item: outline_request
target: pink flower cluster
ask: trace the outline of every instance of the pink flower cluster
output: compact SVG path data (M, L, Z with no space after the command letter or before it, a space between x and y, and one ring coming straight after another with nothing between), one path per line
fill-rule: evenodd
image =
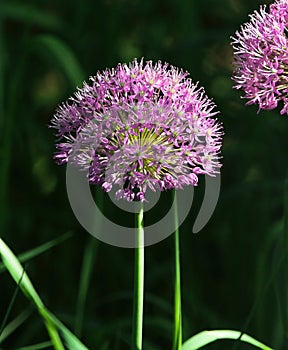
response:
M242 25L240 29L232 39L232 44L234 51L234 65L235 69L233 75L236 89L242 89L244 92L244 98L248 99L247 105L256 104L259 106L259 110L263 109L270 110L277 107L280 100L283 104L281 114L288 114L288 50L287 32L288 12L288 0L278 0L268 7L262 5L259 11L255 11L250 17L250 21Z
M204 90L193 83L186 72L165 63L139 62L135 60L129 64L120 64L114 69L99 72L90 79L90 84L86 83L65 103L60 106L52 119L51 126L55 128L59 137L55 159L60 164L70 162L88 171L90 183L101 185L104 191L109 192L113 186L119 187L115 196L129 201L136 200L144 201L147 187L154 191L175 188L181 188L186 185L197 185L199 173L212 176L218 172L220 167L219 157L222 141L222 127L213 116L217 114L214 103L206 96Z

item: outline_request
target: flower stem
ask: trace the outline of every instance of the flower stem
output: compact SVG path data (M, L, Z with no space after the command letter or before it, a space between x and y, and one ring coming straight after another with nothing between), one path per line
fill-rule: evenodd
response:
M173 346L173 350L180 350L182 346L182 323L181 300L181 286L180 263L180 254L179 231L179 227L177 197L176 191L174 191L174 215L175 235L174 233L175 241L174 240L175 248L175 264L174 299L174 327Z
M142 350L142 342L143 320L143 311L144 289L144 232L143 221L144 211L142 206L137 216L137 245L135 249L135 259L134 282L134 300L133 315L132 338L132 350Z

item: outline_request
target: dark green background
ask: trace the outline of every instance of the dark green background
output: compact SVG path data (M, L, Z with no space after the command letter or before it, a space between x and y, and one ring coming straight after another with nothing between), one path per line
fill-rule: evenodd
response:
M75 219L66 196L65 168L54 164L52 156L55 149L53 131L47 127L58 104L70 96L81 83L100 69L114 66L119 62L130 62L134 57L165 61L189 71L194 82L200 81L221 112L219 118L224 124L223 160L221 193L216 211L206 227L198 235L192 235L191 228L201 204L204 186L203 178L196 190L191 213L181 228L181 245L184 340L201 330L222 328L243 330L276 349L283 349L284 327L282 313L287 293L284 277L288 272L283 266L273 273L285 250L283 243L283 189L287 169L288 121L286 116L280 116L279 110L257 113L257 107L246 107L239 93L232 89L231 73L232 52L229 38L253 10L258 8L260 1L252 0L194 0L167 1L89 0L5 1L0 1L0 218L0 234L17 254L71 231L72 237L57 247L30 261L26 268L37 290L50 310L73 330L81 269L85 248L93 240ZM81 339L91 349L128 349L131 329L134 250L118 248L96 241L94 268L88 296ZM144 350L171 349L173 320L173 236L146 250ZM47 339L46 332L37 313L33 312L28 321L2 345L3 349L13 349ZM10 302L15 286L8 272L0 275L0 324ZM20 292L12 309L11 320L30 304ZM233 349L233 342L225 341L209 345L207 349ZM253 349L248 345L238 343L238 349ZM248 321L250 310L258 302ZM159 203L159 215L163 211Z

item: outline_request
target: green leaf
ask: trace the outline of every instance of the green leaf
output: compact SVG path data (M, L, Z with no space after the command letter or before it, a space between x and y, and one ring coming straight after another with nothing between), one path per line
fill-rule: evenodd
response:
M53 14L51 15L44 11L39 10L30 5L20 2L16 3L4 2L0 2L0 13L2 18L7 18L39 26L39 27L49 29L60 30L63 26L60 20Z
M78 296L76 308L75 327L75 333L79 336L81 336L85 307L86 299L88 294L89 284L90 284L95 260L98 246L99 244L97 240L93 237L89 237L86 245L85 252L83 256L83 263L82 265L80 279Z
M23 268L20 263L12 252L2 239L0 239L0 255L4 264L17 284L20 280L22 278L20 287L24 294L40 309L44 307L44 305L42 301L33 286L26 272L23 273Z
M70 350L88 350L88 348L60 321L50 312L46 310L47 314L45 316L46 319L50 319L48 320L57 328L61 335L63 339L65 344L68 348Z
M1 238L0 240L0 255L7 269L17 284L18 284L21 279L20 287L23 292L34 304L37 308L40 314L45 322L46 327L51 339L53 345L56 350L64 350L64 346L62 344L58 334L58 330L62 337L65 344L69 350L88 350L88 348L67 328L46 308L42 301L40 297L37 293L30 280L26 272L23 272L24 270L17 258L10 249Z
M82 84L85 75L78 61L76 56L70 47L63 41L57 37L52 35L39 35L34 39L32 41L32 48L38 49L41 54L46 58L47 54L51 56L59 67L65 74L70 81L73 87Z
M17 258L19 262L23 263L28 261L41 254L56 246L64 241L68 239L72 236L72 235L71 231L60 236L37 247L25 252L20 254ZM5 267L4 263L0 263L0 273L6 271L6 267Z
M182 350L195 350L203 347L206 345L218 340L228 339L239 340L243 342L246 342L260 349L265 350L273 350L273 349L256 340L250 336L246 334L242 334L241 332L232 330L214 330L210 331L204 331L193 336L185 342L182 346ZM241 336L241 339L238 338Z
M51 350L51 345L52 345L50 341L46 341L48 342L44 342L32 345L19 348L16 349L18 350L40 350L50 348Z
M31 313L31 309L27 309L20 314L5 327L0 335L0 344L8 337L18 328L27 320Z

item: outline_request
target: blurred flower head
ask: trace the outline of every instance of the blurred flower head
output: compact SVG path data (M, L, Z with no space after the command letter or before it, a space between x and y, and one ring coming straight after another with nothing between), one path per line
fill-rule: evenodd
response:
M270 110L276 108L281 101L281 114L288 114L288 44L287 38L288 4L288 0L279 0L268 6L261 6L259 11L255 11L250 16L250 21L242 25L232 38L232 44L234 52L234 68L233 79L235 82L235 88L244 90L244 98L248 99L247 105L256 104L259 106L259 110L263 109Z
M214 103L206 96L204 90L193 83L186 72L165 63L139 62L135 60L129 64L120 64L114 69L102 71L90 78L90 84L86 83L66 102L59 107L52 119L51 126L57 130L58 139L55 160L60 164L69 162L88 171L89 183L101 185L104 191L109 192L114 186L118 187L115 196L129 201L136 200L144 201L147 188L154 190L177 189L187 185L197 185L199 174L215 175L220 169L219 154L222 142L222 126L213 116L217 114Z

